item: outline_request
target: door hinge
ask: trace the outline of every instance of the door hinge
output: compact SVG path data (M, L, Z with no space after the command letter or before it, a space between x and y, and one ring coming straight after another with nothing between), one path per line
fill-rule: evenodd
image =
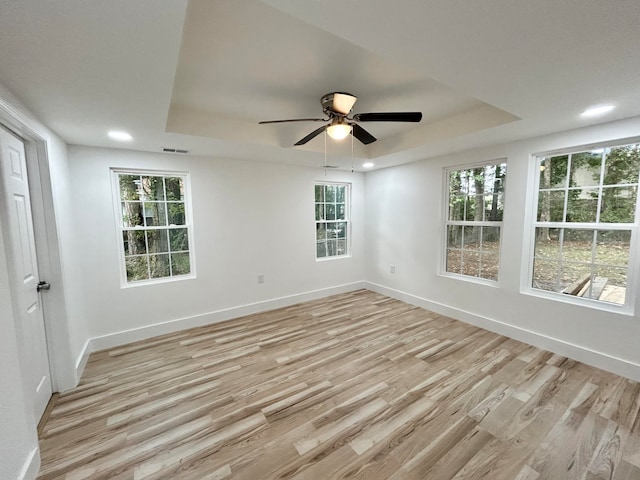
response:
M40 281L37 285L36 290L37 288L37 292L43 291L44 290L46 291L50 290L51 286L48 282L42 281Z

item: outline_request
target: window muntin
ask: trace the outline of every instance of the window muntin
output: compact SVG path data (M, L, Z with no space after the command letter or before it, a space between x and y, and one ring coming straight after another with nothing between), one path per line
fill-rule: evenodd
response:
M117 205L119 228L119 236L122 254L124 284L144 283L170 278L191 276L193 271L192 258L190 246L190 227L187 204L187 175L176 173L154 173L130 171L114 171L117 194Z
M321 259L335 257L348 256L350 251L350 185L342 183L316 183L315 188L315 215L316 237L316 259Z
M640 174L640 144L630 144L537 158L538 181L532 276L530 284L533 288L612 304L625 305L627 298L632 237L637 233L638 186Z
M493 281L498 280L500 242L504 205L504 190L506 175L506 162L494 162L489 164L459 169L450 169L446 171L447 183L447 209L445 225L445 241L446 251L444 268L445 272Z

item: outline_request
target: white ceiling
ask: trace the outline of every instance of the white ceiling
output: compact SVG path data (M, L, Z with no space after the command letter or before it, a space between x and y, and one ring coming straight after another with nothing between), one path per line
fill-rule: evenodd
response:
M257 126L259 120L321 116L320 96L331 91L347 91L359 97L353 112L422 110L424 118L420 124L362 124L380 140L366 147L353 142L357 168L363 159L372 159L380 168L453 151L640 115L640 3L636 0L558 0L470 2L466 0L307 0L108 0L56 0L0 0L0 82L69 143L157 151L164 147L186 148L195 154L317 165L324 163L324 135L299 148L290 146L319 125L312 122ZM351 167L351 141L326 141L330 164ZM608 116L589 120L578 117L583 108L600 103L614 103L618 108ZM131 143L118 144L106 137L107 130L127 130L135 137Z

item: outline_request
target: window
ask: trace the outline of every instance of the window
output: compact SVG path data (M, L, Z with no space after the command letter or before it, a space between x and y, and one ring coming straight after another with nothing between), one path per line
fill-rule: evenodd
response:
M114 171L114 181L117 193L116 208L119 227L118 236L123 255L122 259L124 283L146 282L169 278L190 276L193 271L191 251L189 210L187 203L187 187L188 183L186 174L163 174L129 171Z
M316 253L316 259L349 255L350 229L350 184L318 183L315 187Z
M537 211L534 233L534 250L531 286L537 289L605 302L625 305L629 283L629 263L632 240L637 231L637 197L640 168L640 144L628 145L594 149L538 158Z
M448 200L445 226L446 238L445 272L494 281L498 280L500 242L504 205L504 185L506 177L506 162L496 162L486 165L474 166L462 169L451 169L446 171Z

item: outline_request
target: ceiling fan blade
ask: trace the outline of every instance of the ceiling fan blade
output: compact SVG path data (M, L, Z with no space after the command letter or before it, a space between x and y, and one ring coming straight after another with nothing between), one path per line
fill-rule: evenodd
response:
M361 122L420 122L422 118L422 112L384 112L382 113L361 113L353 116L353 120Z
M313 122L322 121L328 121L328 119L318 118L303 118L299 119L289 119L281 120L261 121L257 123L262 124L272 124L276 123L297 122L308 122L315 121Z
M309 141L317 136L324 131L327 127L327 125L325 125L315 130L294 144L296 146L304 145L305 144Z
M357 124L353 124L351 132L353 136L364 144L367 145L376 141L377 139L366 130Z

